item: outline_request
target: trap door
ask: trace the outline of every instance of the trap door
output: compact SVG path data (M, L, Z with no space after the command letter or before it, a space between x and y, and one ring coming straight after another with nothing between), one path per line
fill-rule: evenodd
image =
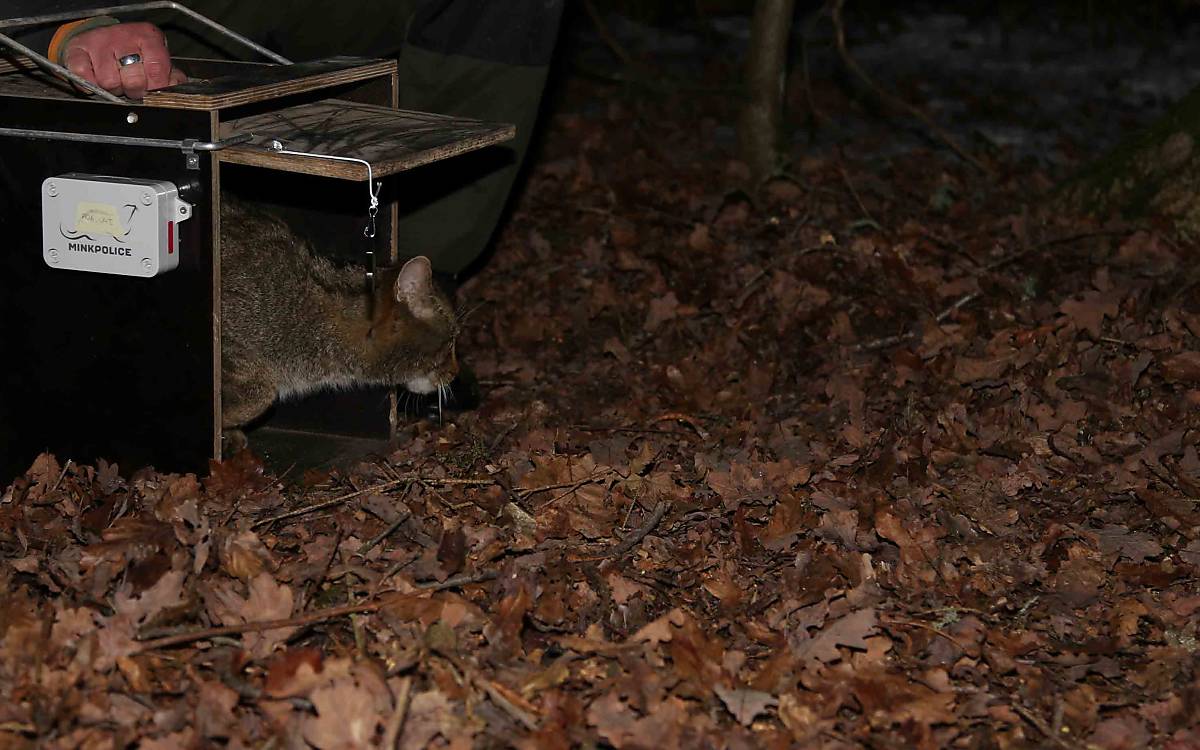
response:
M349 180L379 179L437 161L511 140L515 134L515 126L404 110L348 100L330 99L234 118L221 123L221 134L249 134L249 142L221 151L220 161Z

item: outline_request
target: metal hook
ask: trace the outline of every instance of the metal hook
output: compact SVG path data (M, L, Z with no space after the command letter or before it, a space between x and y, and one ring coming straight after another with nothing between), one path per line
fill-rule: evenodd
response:
M363 236L368 239L374 239L376 235L376 219L379 207L379 196L382 186L382 182L376 182L373 177L372 165L367 161L359 158L320 154L285 149L283 142L277 139L272 139L268 145L269 149L277 153L288 155L347 162L360 163L366 167L368 177L367 181L368 193L368 219L363 230ZM373 297L375 285L375 260L373 250L368 250L368 269L366 273L367 286Z

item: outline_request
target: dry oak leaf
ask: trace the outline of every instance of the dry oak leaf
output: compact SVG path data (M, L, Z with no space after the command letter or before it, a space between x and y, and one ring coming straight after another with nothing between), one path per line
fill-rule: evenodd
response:
M1084 293L1077 298L1064 301L1060 306L1059 311L1067 316L1076 327L1087 332L1095 339L1100 338L1102 322L1105 317L1115 318L1118 311L1118 305L1111 295L1095 291L1089 291Z
M428 747L433 739L440 735L448 741L456 739L461 735L469 733L469 728L454 714L453 705L441 691L435 689L414 695L411 700L399 745L402 750L423 750ZM466 745L452 744L451 747L470 746L469 741Z
M272 698L304 697L317 685L327 678L323 676L323 659L322 652L315 648L292 648L277 654L268 665L264 688L264 694Z
M638 718L635 712L622 702L616 691L611 691L603 697L593 701L587 712L587 720L590 725L595 726L598 734L619 750L623 748L681 748L683 729L685 725L695 729L696 717L689 716L685 703L680 699L671 697L648 709L646 717Z
M940 678L934 674L927 673L924 677L926 684L913 682L909 677L887 672L881 669L857 671L851 685L852 692L862 709L864 715L872 725L904 724L911 722L924 725L937 724L952 724L955 720L954 706L956 697L943 674Z
M746 689L732 689L718 683L714 688L714 692L722 701L726 708L735 719L744 726L748 726L760 715L766 713L769 709L778 705L778 701L773 695L761 691Z
M686 615L680 608L675 608L664 615L645 625L636 632L629 640L636 642L646 642L654 644L670 641L673 635L672 625L682 626L686 620Z
M687 243L690 249L702 253L706 253L712 250L714 245L708 225L696 224L688 236Z
M26 496L30 500L39 500L55 485L62 474L62 470L55 456L49 453L41 453L34 461L30 468L26 471L25 476L32 483Z
M275 565L270 552L254 532L247 530L225 538L219 548L219 557L222 569L230 575L241 580L248 582L265 571L274 569Z
M93 610L85 607L75 608L63 607L60 599L56 604L55 620L51 630L50 641L56 648L74 647L83 636L95 631L98 614Z
M490 642L505 645L514 651L520 647L520 635L523 628L525 616L530 610L533 603L529 587L522 582L516 589L503 597L496 607L496 614L484 629L484 634Z
M793 642L793 652L798 659L813 660L829 663L841 658L837 646L843 646L865 651L868 647L867 637L877 632L877 615L874 608L864 608L852 612L826 625L821 631L807 639Z
M377 728L391 709L392 701L387 685L375 671L367 667L352 667L350 672L314 689L310 697L317 715L306 718L302 729L305 740L321 750L336 750L372 747Z
M210 475L203 480L205 488L212 493L239 496L263 489L271 485L273 480L267 476L262 461L248 450L242 450L233 456L222 461L209 460Z
M182 604L183 598L182 587L186 575L181 571L172 570L164 573L154 585L146 589L136 596L130 596L131 586L126 584L114 594L114 608L117 613L130 617L135 624L142 625L164 609Z
M1194 383L1200 382L1200 351L1187 351L1175 355L1165 360L1162 364L1163 374L1166 379L1171 382Z
M955 361L954 379L961 384L967 384L979 381L999 379L1007 370L1014 359L1016 355L1010 354L1004 356L988 358L980 358L960 357Z
M195 732L188 727L183 730L155 738L147 737L140 738L138 742L138 750L177 750L181 748L193 747L196 743Z
M224 625L236 625L247 622L283 619L290 617L294 606L292 589L277 583L269 573L263 572L250 581L248 596L244 599L229 585L214 587L213 592L214 598L210 605L210 613ZM244 633L243 640L247 650L255 660L269 656L277 645L289 638L296 628L284 628Z
M649 309L643 326L646 331L652 333L664 322L674 319L678 316L680 305L679 301L674 292L668 292L663 296L650 300Z
M206 680L200 682L198 693L198 701L195 712L196 727L205 738L232 737L238 722L233 710L239 701L239 693L219 682Z
M1098 547L1104 556L1125 557L1135 562L1141 562L1149 558L1157 557L1163 553L1163 548L1150 534L1143 532L1130 532L1127 527L1119 525L1109 525L1096 530L1076 529L1082 533L1093 535L1097 540Z
M1070 551L1071 557L1062 563L1050 584L1050 588L1060 595L1069 606L1078 607L1085 607L1097 598L1106 580L1105 570L1099 563L1091 559L1084 553L1077 553L1074 548Z
M804 743L813 739L824 729L832 727L833 721L828 719L824 719L809 705L801 703L796 693L786 693L780 696L778 710L780 719L786 728L791 732L793 740L797 743Z
M1137 750L1148 746L1151 739L1150 735L1142 721L1134 716L1127 714L1100 721L1089 738L1089 746L1100 748L1104 750Z

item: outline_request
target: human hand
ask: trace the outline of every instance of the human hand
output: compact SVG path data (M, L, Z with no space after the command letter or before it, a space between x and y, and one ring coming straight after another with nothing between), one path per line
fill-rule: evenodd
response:
M162 31L152 24L139 22L118 24L92 29L70 39L62 56L66 67L72 72L94 83L116 95L125 95L134 99L141 99L147 91L166 87L188 80L185 73L173 66ZM130 55L140 55L140 61L124 65L119 64L120 59Z

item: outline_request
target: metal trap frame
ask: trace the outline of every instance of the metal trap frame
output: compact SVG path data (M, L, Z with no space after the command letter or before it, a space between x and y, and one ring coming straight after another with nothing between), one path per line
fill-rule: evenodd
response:
M385 264L398 261L397 197L387 177L513 138L514 126L397 109L399 80L396 61L341 56L296 64L177 2L158 1L0 20L0 309L0 470L6 478L21 472L43 450L84 463L103 457L128 469L148 465L167 471L201 471L221 456L221 191L242 183L321 197L304 211L320 213L320 224L361 239L370 196L379 196L375 251ZM176 58L192 79L132 102L106 92L11 38L10 30L100 15L122 16L152 11L176 11L270 62ZM175 189L173 207L188 207L168 231L174 270L144 277L55 268L43 253L43 204L48 198L46 181L66 175L102 176L136 184L166 185ZM320 396L306 408L280 409L270 423L291 445L324 440L324 451L335 450L340 437L382 441L394 438L397 421L395 392Z

